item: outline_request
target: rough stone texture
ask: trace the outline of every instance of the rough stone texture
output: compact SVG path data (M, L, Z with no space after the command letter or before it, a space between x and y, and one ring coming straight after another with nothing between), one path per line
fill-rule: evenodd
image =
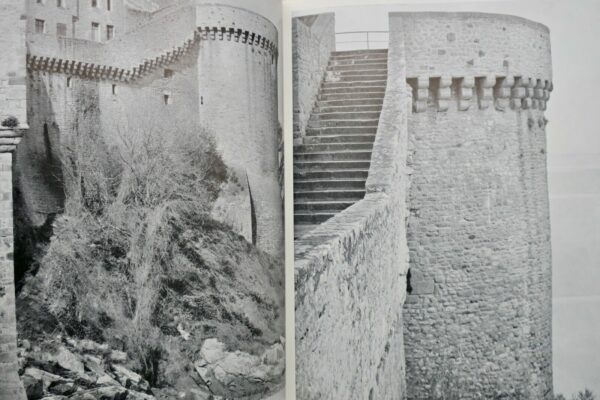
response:
M433 399L451 395L464 399L552 399L551 340L551 258L546 165L545 120L543 112L552 86L548 29L541 25L515 17L472 14L391 14L390 48L406 43L407 75L413 91L413 112L408 123L410 142L408 164L413 170L409 200L408 244L410 249L410 285L412 290L404 304L404 321L408 399Z
M298 399L342 399L359 398L403 399L405 391L401 308L406 294L406 274L408 267L405 221L407 217L405 200L408 184L408 174L405 166L407 143L407 109L403 69L403 48L391 49L388 58L389 75L384 103L374 145L365 198L325 222L295 242L296 334L296 391Z
M7 400L12 399L16 400L25 399L25 393L17 374L18 369L17 356L17 341L15 303L14 269L13 264L13 229L12 206L12 154L8 152L0 152L0 400Z
M327 13L316 15L294 18L292 26L293 54L293 97L294 139L304 136L306 129L331 53L335 48L335 13Z
M7 117L12 115L18 119L18 126L10 128L0 126L0 400L21 400L26 398L26 392L18 377L17 340L15 305L13 222L13 199L12 154L27 126L25 103L25 22L22 18L23 6L18 2L3 1L0 5L0 23L4 31L0 39L0 45L3 51L2 63L0 63L0 123Z
M407 54L407 73L409 77L422 75L429 76L451 75L459 77L471 75L494 75L531 76L541 79L551 79L551 55L548 28L541 24L519 17L498 14L470 13L419 12L415 13L390 13L390 30L403 29L405 33L405 43Z
M40 226L48 215L61 210L63 200L57 173L50 173L53 155L63 145L73 139L73 134L83 123L109 135L106 142L115 143L129 124L142 121L159 131L172 131L174 127L196 130L202 129L213 135L226 164L246 173L256 220L255 237L251 238L260 248L274 254L281 254L283 237L283 213L279 183L277 85L277 32L273 24L259 15L239 8L215 5L202 5L195 1L187 1L156 12L142 24L130 26L131 20L124 19L123 34L103 44L75 38L62 38L29 33L29 113L32 117L32 133L23 146L18 157L18 170L29 219ZM64 61L94 64L86 69L55 67ZM241 221L233 221L233 226L246 226L246 215ZM108 70L122 71L122 75L110 74ZM77 107L84 100L90 107ZM169 33L165 34L164 26L169 26ZM81 13L94 13L86 8ZM44 125L49 126L45 136Z
M8 0L3 0L0 4L0 24L3 28L0 38L0 47L3 53L2 60L0 64L0 122L4 121L8 116L15 116L22 123L26 123L25 84L25 80L26 72L24 68L25 62L25 20L23 14L24 8Z

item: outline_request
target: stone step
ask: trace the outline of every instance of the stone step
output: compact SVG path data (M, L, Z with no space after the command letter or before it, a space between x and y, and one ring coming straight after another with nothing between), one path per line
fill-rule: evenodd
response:
M343 127L317 127L313 128L307 127L305 139L311 136L330 136L328 135L337 136L360 135L360 136L369 135L373 135L373 141L377 130L377 126L364 127L351 126L347 127ZM367 141L372 141L372 140L364 139L363 140ZM342 138L338 138L340 139L336 141L342 141ZM358 140L352 140L357 142Z
M340 211L345 209L349 207L355 203L352 201L344 200L340 200L318 201L304 200L306 201L296 201L294 204L294 210L308 211L311 210L322 211L331 210Z
M331 218L341 210L325 210L317 212L311 211L306 212L302 211L295 211L294 216L294 223L319 224Z
M317 171L337 170L344 169L369 169L370 163L370 159L368 160L295 160L294 165L299 172L300 173L304 172Z
M318 100L316 106L319 107L347 106L376 105L383 105L384 98L382 96L375 98L357 98L353 99L333 100Z
M367 58L341 57L331 58L327 66L335 66L358 65L383 64L388 64L388 56L378 55L377 56L365 57Z
M352 169L348 169L336 170L315 170L311 171L299 170L294 171L294 179L339 179L351 178L362 179L366 180L368 176L368 169Z
M361 189L340 189L318 190L302 190L294 191L294 199L299 200L338 200L351 201L355 202L364 198L365 192L365 188Z
M310 131L307 130L307 135L303 137L303 144L337 143L358 142L364 142L373 143L376 135L376 128L369 131L365 130L368 128L325 128L321 129L314 129Z
M345 57L352 57L359 58L365 56L371 56L376 55L383 56L387 57L388 51L387 49L364 49L360 50L356 50L334 51L330 54L332 58Z
M350 94L377 93L382 99L385 92L385 85L377 86L367 86L362 85L358 86L354 86L331 88L322 88L319 95L323 96L335 94Z
M387 77L387 73L379 73L373 72L375 73L363 74L358 73L356 74L343 74L337 73L334 75L330 75L326 77L325 82L343 82L362 81L381 80L385 80Z
M365 179L359 178L346 178L344 179L294 179L294 186L295 190L306 190L329 189L365 189Z
M349 160L359 161L360 160L371 160L371 150L345 150L343 151L338 151L310 152L300 152L294 154L294 160L313 161L326 161Z
M376 105L361 105L363 104L358 105L340 106L320 106L318 103L313 112L319 113L323 113L342 112L340 113L349 112L356 112L375 111L380 113L382 109L382 104Z
M358 111L354 112L339 112L317 113L313 113L309 120L316 121L332 120L336 120L374 119L378 119L380 115L380 111Z
M386 80L374 80L372 81L324 81L321 87L322 89L339 88L345 88L358 86L369 87L373 86L374 87L384 87L388 84Z
M294 147L294 153L299 152L320 152L333 151L356 150L371 150L373 146L371 142L346 142L344 143L324 143L304 144L298 145Z
M370 69L387 70L388 64L386 59L382 59L374 62L349 63L342 63L344 64L336 63L330 63L327 68L328 70L337 71L360 70L372 70Z
M358 99L363 99L367 98L376 99L382 101L385 93L384 90L381 90L376 92L370 91L365 91L347 92L329 93L325 94L321 93L317 96L317 101L328 101L337 100L350 101Z
M372 119L354 120L336 119L314 121L310 119L307 127L310 128L338 127L377 127L378 123L378 118L374 118Z
M370 75L387 75L387 68L380 68L376 69L370 68L356 68L349 70L338 70L337 67L331 67L326 70L326 80L330 80L332 78L346 76L351 76L355 75L359 76Z

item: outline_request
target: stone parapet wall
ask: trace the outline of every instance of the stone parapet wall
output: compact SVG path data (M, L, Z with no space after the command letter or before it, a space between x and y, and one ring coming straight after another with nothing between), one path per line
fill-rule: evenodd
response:
M551 261L546 168L545 108L552 86L548 30L541 25L515 17L472 14L407 13L390 15L390 47L406 45L407 79L413 94L413 112L408 119L409 141L408 166L413 170L409 195L408 244L410 251L409 293L404 308L404 330L408 400L429 400L448 396L463 399L552 399L551 332Z
M409 172L406 167L407 131L407 115L410 103L405 84L403 48L391 49L388 56L388 81L366 186L367 194L365 198L322 224L295 242L296 342L297 398L302 399L404 399L405 393L402 307L406 294L406 276L408 269L408 250L406 242L406 223L407 215L406 196L409 183Z
M328 13L293 19L292 33L293 49L293 98L294 138L298 138L304 135L309 118L315 103L320 86L332 52L335 51L335 13Z
M402 392L404 363L400 353L402 346L400 311L404 300L406 264L402 262L404 235L398 221L403 221L405 216L403 206L397 197L382 193L374 193L320 226L295 243L296 370L301 372L296 376L296 394L298 399L334 399L369 398L377 392L377 398L402 398L395 396ZM383 376L388 376L390 370L395 379L384 382Z

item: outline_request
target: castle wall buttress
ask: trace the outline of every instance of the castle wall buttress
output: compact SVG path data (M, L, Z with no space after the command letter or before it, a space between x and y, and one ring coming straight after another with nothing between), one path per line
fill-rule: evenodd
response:
M527 399L552 399L551 326L551 258L546 167L545 110L552 84L549 35L546 27L517 17L470 13L392 13L390 17L391 38L390 46L395 46L394 37L406 46L407 80L413 92L413 112L408 118L409 144L408 164L413 170L409 197L408 242L410 253L410 290L404 308L404 325L408 399L436 399L443 393L463 399L494 398Z

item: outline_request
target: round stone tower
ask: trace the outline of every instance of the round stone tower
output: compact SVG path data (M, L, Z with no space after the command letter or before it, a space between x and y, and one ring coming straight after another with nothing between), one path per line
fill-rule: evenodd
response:
M222 5L207 5L197 4L196 9L196 25L201 35L198 57L199 107L200 125L218 133L216 141L226 163L246 171L255 219L253 238L259 247L273 254L283 254L283 209L280 194L278 148L278 116L277 87L278 33L276 27L265 17L244 9Z
M407 79L413 94L413 112L409 119L409 164L413 170L409 197L408 242L410 250L409 294L404 307L408 399L460 398L465 399L552 399L551 328L551 252L546 163L545 111L552 85L549 31L545 26L513 16L472 13L391 13L390 18L391 46L405 46Z

